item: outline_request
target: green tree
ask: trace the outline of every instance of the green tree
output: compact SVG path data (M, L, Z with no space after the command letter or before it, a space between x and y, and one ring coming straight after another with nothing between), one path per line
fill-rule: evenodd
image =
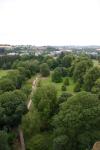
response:
M100 103L97 95L85 92L80 92L74 96L70 97L66 102L62 103L59 113L56 115L55 115L53 123L55 127L55 135L54 142L56 138L60 138L62 135L66 135L66 143L65 141L61 140L61 142L59 141L60 142L56 145L55 146L54 150L55 150L58 148L58 144L61 146L62 146L63 141L64 143L64 147L66 146L65 150L76 150L91 149L94 143L100 139L100 125L99 127L100 121L99 117L100 115ZM63 150L63 147L60 149Z
M62 135L57 137L56 137L53 142L53 150L67 150L69 148L65 146L68 144L68 137L66 135Z
M55 69L57 66L57 62L54 58L50 58L46 61L50 69Z
M42 129L46 130L48 128L49 124L49 122L51 118L54 114L56 112L57 100L57 93L55 87L51 85L47 86L38 87L33 96L33 102L35 107L39 113L40 115L41 121L43 122L42 125L43 126Z
M61 69L58 67L57 67L52 74L52 81L57 83L62 82L62 76Z
M66 85L62 85L61 89L62 91L66 91L67 87L66 89Z
M10 150L10 148L8 142L8 134L4 131L0 131L0 150Z
M58 98L57 103L60 104L66 101L67 101L68 98L72 96L72 94L67 92L63 92Z
M62 60L62 63L63 67L70 67L73 59L73 57L69 55L65 55Z
M74 80L79 82L82 83L83 83L84 79L84 76L89 68L92 67L92 63L91 60L87 60L89 59L85 60L82 60L77 63L76 64L73 72L73 76Z
M40 71L41 75L45 77L48 76L49 76L50 72L49 67L47 63L43 63L40 67Z
M64 85L69 85L69 78L66 77L64 80Z
M25 100L26 100L26 95L21 92L23 91L14 91L12 92L5 92L4 94L0 95L0 117L1 115L0 122L0 128L7 127L8 129L13 127L17 127L21 122L22 116L27 112L27 108Z
M31 111L30 111L23 117L22 122L22 126L24 134L25 141L29 141L29 139L30 139L35 135L38 133L40 133L41 121L40 116L38 110L37 112L35 108L32 108Z
M28 144L27 149L31 150L35 149L33 150L51 150L52 138L52 136L50 134L46 133L41 133L43 134L38 134L32 137Z
M81 88L81 85L78 81L75 85L74 90L74 92L80 92Z
M96 80L92 89L93 94L94 93L98 93L96 94L100 93L100 78Z
M0 81L0 91L3 92L15 90L16 87L15 86L13 81L9 79L5 79L5 78L1 80Z
M100 76L100 68L98 67L94 67L90 69L86 74L84 78L84 87L86 91L91 91L92 87L94 86L95 82Z
M10 80L12 80L16 88L19 89L21 88L22 84L23 83L25 79L22 77L25 75L21 75L19 71L17 70L13 70L15 71L10 71L7 76Z

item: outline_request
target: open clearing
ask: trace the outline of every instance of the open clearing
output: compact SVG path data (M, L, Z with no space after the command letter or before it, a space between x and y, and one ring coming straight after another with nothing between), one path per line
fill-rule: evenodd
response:
M61 88L63 84L64 79L63 77L63 81L60 83L56 83L52 82L51 77L50 75L49 77L45 77L44 79L44 76L41 80L41 85L43 86L52 84L53 85L56 87L58 95L60 95L62 92ZM65 87L67 87L67 88L65 92L69 92L74 94L73 90L75 85L75 84L70 76L69 78L68 76L69 80L69 85Z

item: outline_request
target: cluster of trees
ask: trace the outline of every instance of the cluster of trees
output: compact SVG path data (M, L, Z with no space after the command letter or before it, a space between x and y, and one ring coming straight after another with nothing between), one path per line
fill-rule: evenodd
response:
M20 56L16 55L12 56L6 55L2 55L4 56L0 56L0 68L5 69L11 69L13 62L20 59Z
M29 56L21 58L17 58L12 61L9 68L12 68L13 70L9 72L7 76L0 79L0 150L10 150L14 139L18 135L14 135L12 131L18 127L21 121L24 132L26 147L27 149L32 150L34 149L39 150L81 150L85 149L90 150L95 141L100 139L99 127L100 121L99 117L100 115L100 67L94 67L92 61L89 57L85 56L74 56L71 54L66 54L62 53L62 54L55 58L50 56ZM58 83L63 81L62 88L62 93L59 97L57 94L56 88L54 85L42 86L39 84L34 94L32 99L34 104L30 112L27 113L27 109L26 100L30 93L29 87L22 87L25 81L30 78L39 72L43 77L47 77L51 74L51 78L52 82ZM74 92L79 92L74 94L66 92L67 87L70 83L69 81L69 77L73 78L75 85ZM5 67L4 69L9 69ZM84 90L84 92L80 91Z
M34 93L33 100L34 106L33 110L26 115L23 120L23 127L25 136L25 140L27 148L27 149L32 150L33 148L39 150L43 149L48 150L68 150L66 149L73 150L82 150L84 149L91 150L93 144L100 139L100 134L99 132L100 128L99 123L100 125L100 118L99 120L100 112L100 100L97 94L93 94L88 92L81 92L75 95L73 95L69 93L62 93L61 96L57 97L57 92L54 86L52 84L51 86L41 87L37 88L36 92Z
M21 123L22 118L27 112L27 104L26 100L30 93L31 92L29 88L24 86L24 89L23 86L22 86L24 82L39 71L38 62L37 60L26 60L29 58L25 58L21 60L18 59L14 60L14 64L12 61L12 66L13 70L9 71L9 73L5 76L1 78L0 79L0 149L3 150L8 150L12 149L13 144L15 139L18 138L18 133L17 129L18 127ZM4 68L7 69L9 68ZM9 59L8 61L10 61Z
M24 116L22 124L25 136L26 148L30 150L36 149L37 150L68 150L81 150L85 149L87 150L91 150L94 143L100 139L100 125L99 127L100 121L99 117L100 115L100 67L94 67L91 59L86 56L80 56L64 55L63 53L57 58L46 57L42 59L42 63L40 71L42 76L48 76L51 69L51 77L52 81L57 83L63 81L62 89L62 93L59 97L57 94L56 87L53 85L43 86L42 87L40 83L33 96L33 107L31 111ZM65 92L67 87L70 83L68 77L70 77L74 80L75 86L74 90L75 94ZM62 80L64 76L65 80Z

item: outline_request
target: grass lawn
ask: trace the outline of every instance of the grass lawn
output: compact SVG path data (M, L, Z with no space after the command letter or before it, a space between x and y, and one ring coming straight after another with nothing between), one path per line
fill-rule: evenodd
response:
M41 84L42 86L52 84L56 87L58 95L60 95L62 92L61 88L63 84L63 82L59 83L56 83L52 82L51 77L51 76L47 77L44 77L46 78L42 77L41 82ZM71 77L67 77L69 78L69 86L67 86L67 88L66 92L69 92L74 94L73 90L75 85ZM64 78L63 79L64 81Z
M99 66L100 68L100 65L98 61L99 60L93 60L94 66Z
M7 75L11 70L0 70L0 78L1 78Z

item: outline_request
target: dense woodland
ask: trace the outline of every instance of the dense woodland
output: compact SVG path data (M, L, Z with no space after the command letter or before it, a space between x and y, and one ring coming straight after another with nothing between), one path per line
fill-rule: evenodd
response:
M98 60L94 60L90 57L86 55L75 55L68 53L62 53L57 57L43 55L35 56L34 55L28 56L4 56L0 57L0 66L1 70L7 71L7 74L1 77L0 78L0 150L17 150L17 146L16 141L18 141L18 127L21 126L23 130L26 150L91 150L94 143L100 140L100 65ZM39 80L36 89L32 95L32 105L30 110L27 109L27 104L31 93L31 89L32 83L27 85L27 82L37 76L39 74ZM60 86L59 91L58 88L59 84ZM97 61L97 64L93 63ZM69 91L69 86L71 88Z

